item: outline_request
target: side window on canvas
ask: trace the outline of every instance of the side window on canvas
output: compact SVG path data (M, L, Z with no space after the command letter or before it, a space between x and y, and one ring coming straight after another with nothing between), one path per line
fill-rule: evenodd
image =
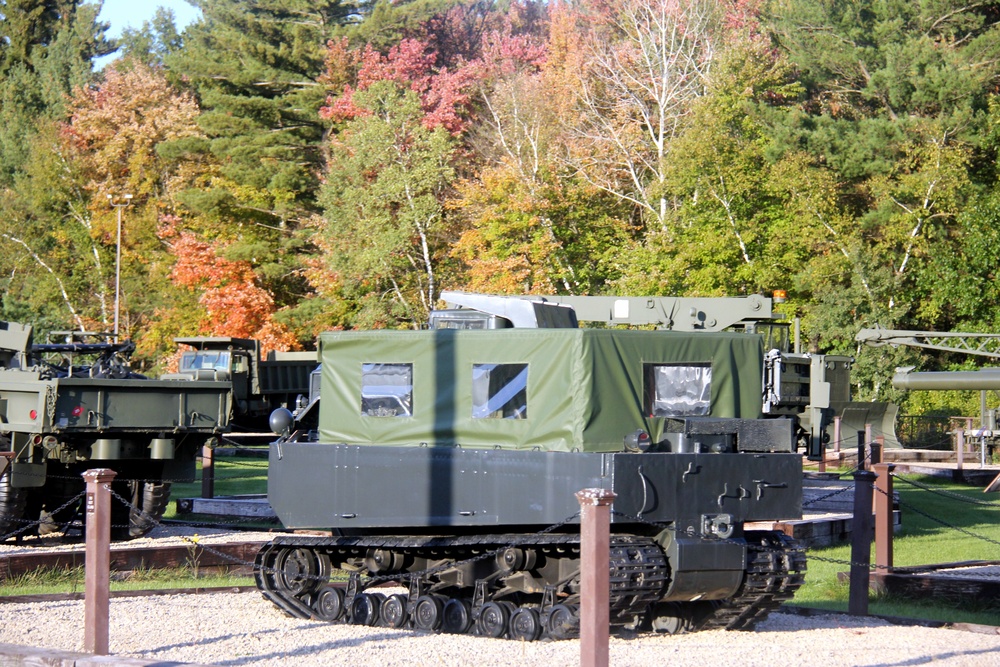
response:
M712 371L710 363L685 363L681 364L644 364L646 412L652 417L670 417L703 416L710 414L711 388Z
M473 364L473 375L472 388L473 396L472 417L478 419L488 418L527 419L527 395L528 365L520 363L514 364L484 364Z
M413 366L409 363L363 363L362 368L361 397L361 415L376 417L411 417L413 408Z

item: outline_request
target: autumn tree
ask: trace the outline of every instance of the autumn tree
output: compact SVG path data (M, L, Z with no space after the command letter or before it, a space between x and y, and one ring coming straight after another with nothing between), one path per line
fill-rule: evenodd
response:
M121 328L123 336L136 336L146 327L169 294L166 282L170 261L155 234L158 219L166 204L164 200L172 168L157 155L157 147L166 141L197 134L197 107L191 96L173 90L159 72L140 66L126 67L111 66L101 87L78 89L68 104L70 116L62 123L48 125L34 140L31 160L6 201L15 215L3 221L4 248L18 268L8 278L8 290L31 304L39 313L51 313L52 304L58 304L64 321L81 330L112 330L118 225L115 212L107 197L133 194L132 206L122 215Z
M468 139L476 154L477 172L457 183L457 197L449 206L462 221L465 228L452 253L463 262L464 273L458 286L466 289L505 293L596 293L621 272L614 258L631 240L627 214L610 195L565 172L560 162L553 157L558 151L563 127L561 118L571 86L565 83L572 68L559 55L552 59L553 46L566 34L550 27L566 12L544 18L536 14L534 4L517 5L498 26L483 36L474 96L479 112Z
M202 112L197 120L205 138L166 145L162 150L193 163L214 164L212 176L176 194L190 220L197 218L207 234L202 240L220 239L229 259L249 262L262 287L272 294L279 309L298 303L311 292L303 276L303 238L295 233L318 209L316 199L322 170L324 137L330 123L318 115L327 93L318 80L323 72L326 44L340 25L353 20L353 5L337 0L197 0L203 16L185 29L182 46L163 57L172 79L194 91ZM308 321L295 324L303 340L311 340L316 332Z
M454 140L442 124L429 128L418 94L390 80L381 80L351 95L353 116L331 144L329 171L331 176L321 193L325 219L316 241L326 252L327 271L337 276L341 292L361 305L353 324L373 326L393 326L398 322L424 323L439 291L437 267L447 237L442 201L453 175Z
M718 47L719 31L723 17L719 4L705 0L618 0L608 3L585 4L577 25L587 33L578 46L585 51L575 59L581 68L577 71L575 108L567 119L566 163L596 188L609 192L639 209L651 226L666 230L668 211L673 204L662 194L674 139L682 131L697 99L704 95Z

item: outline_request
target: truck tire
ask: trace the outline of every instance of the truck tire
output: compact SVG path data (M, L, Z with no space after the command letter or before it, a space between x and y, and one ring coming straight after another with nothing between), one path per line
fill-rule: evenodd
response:
M12 487L10 471L5 469L0 477L0 537L24 527L23 518L26 509L28 489Z
M142 485L141 503L135 503L136 507L130 510L129 519L129 537L135 538L143 536L150 532L160 521L168 504L170 495L170 483L147 482L136 482Z

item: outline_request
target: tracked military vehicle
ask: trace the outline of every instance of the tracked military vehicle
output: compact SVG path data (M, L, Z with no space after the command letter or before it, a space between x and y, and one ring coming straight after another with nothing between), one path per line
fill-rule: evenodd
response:
M264 546L257 555L256 581L265 598L295 617L529 640L571 636L578 625L580 549L577 492L588 487L613 490L610 560L611 623L622 628L676 632L705 628L750 629L801 585L806 563L802 549L781 532L746 529L746 523L802 516L802 460L797 452L793 418L762 419L763 345L761 337L745 334L579 329L574 311L566 306L527 301L482 315L483 327L444 327L423 331L351 331L323 333L320 338L320 396L295 414L279 409L271 423L282 436L270 448L268 496L286 528L331 530L331 537L285 535ZM346 591L328 581L336 569L351 573ZM397 582L406 591L385 596L376 585ZM535 321L533 328L514 327L523 318Z
M110 468L118 473L111 490L132 504L112 503L112 534L116 539L141 536L153 528L167 505L170 481L195 478L195 458L203 445L214 443L227 428L231 396L229 383L208 381L186 382L148 379L129 370L128 357L132 344L92 340L94 334L67 333L63 341L33 345L31 326L0 321L0 451L12 452L11 458L0 460L0 535L12 533L44 518L37 528L41 532L69 522L78 515L81 502L66 504L85 489L81 473L90 468Z

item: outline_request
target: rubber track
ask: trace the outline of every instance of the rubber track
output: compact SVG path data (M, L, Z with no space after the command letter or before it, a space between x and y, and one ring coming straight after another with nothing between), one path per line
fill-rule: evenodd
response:
M784 602L791 599L804 580L806 565L805 551L799 543L780 532L764 531L747 532L748 558L747 574L742 587L736 595L720 602L713 614L697 627L698 630L718 629L735 630L750 630Z

